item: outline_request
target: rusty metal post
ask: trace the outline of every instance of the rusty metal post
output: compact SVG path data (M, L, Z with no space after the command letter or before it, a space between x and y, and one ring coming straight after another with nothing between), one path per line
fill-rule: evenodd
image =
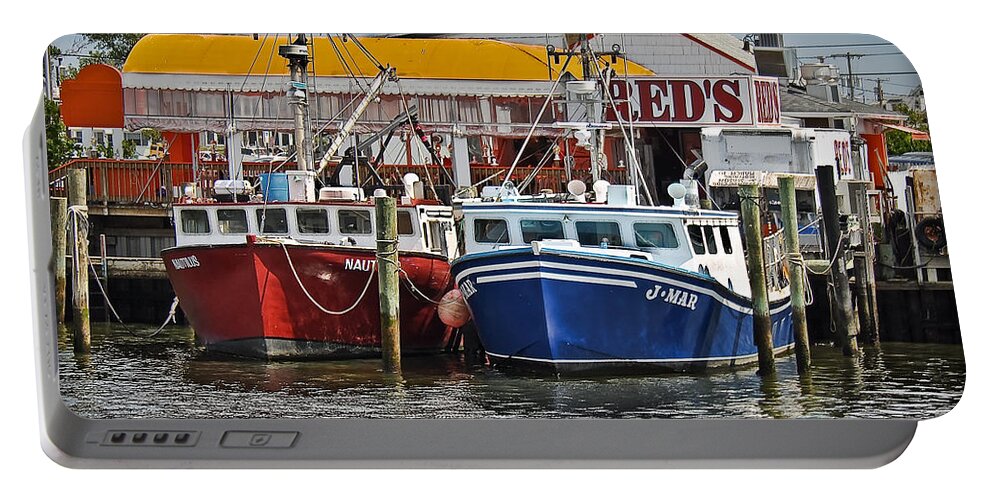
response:
M761 219L759 203L760 191L757 185L741 185L739 195L741 202L741 212L745 230L748 270L753 306L753 336L758 352L760 375L775 374L775 363L773 351L772 327L764 262Z

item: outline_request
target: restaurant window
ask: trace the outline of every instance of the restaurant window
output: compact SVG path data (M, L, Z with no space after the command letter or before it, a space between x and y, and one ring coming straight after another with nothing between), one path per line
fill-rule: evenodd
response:
M182 231L187 234L205 234L210 233L209 221L207 211L203 210L182 210L180 213Z
M599 246L605 241L608 246L615 247L622 246L622 243L619 226L616 222L603 222L583 221L581 222L576 222L576 228L579 241L581 245L588 246Z
M690 241L694 254L701 255L706 253L706 248L705 250L703 232L701 226L697 225L689 225L687 227Z
M244 210L238 209L218 209L217 215L219 230L222 234L244 234L248 232L248 227L247 216Z
M194 102L197 116L214 117L226 117L224 95L220 93L200 92L196 92Z
M414 233L411 213L408 211L397 211L397 230L399 235L413 235Z
M727 226L720 226L719 229L720 235L723 245L723 250L725 254L733 254L733 249L728 228Z
M564 233L561 221L537 220L521 220L521 229L524 243L529 243L536 240L553 239L564 239Z
M372 234L371 212L367 210L340 210L338 213L339 231L343 234Z
M474 229L475 241L481 243L509 243L509 232L507 222L502 219L474 219Z
M288 233L288 227L285 209L280 208L278 209L259 209L256 211L257 215L257 221L262 233L269 233L284 234Z
M326 234L330 233L330 226L327 211L321 208L313 209L304 209L300 208L296 210L296 215L299 233L316 234Z
M637 246L645 248L665 248L669 249L678 248L679 244L673 226L667 223L637 223L633 224Z

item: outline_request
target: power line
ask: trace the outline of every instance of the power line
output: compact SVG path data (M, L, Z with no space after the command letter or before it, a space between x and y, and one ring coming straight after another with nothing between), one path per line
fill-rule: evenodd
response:
M831 48L840 47L844 48L851 47L863 47L886 46L893 46L893 43L860 43L852 44L848 43L840 44L808 45L799 45L787 47L788 48L802 49L825 48Z

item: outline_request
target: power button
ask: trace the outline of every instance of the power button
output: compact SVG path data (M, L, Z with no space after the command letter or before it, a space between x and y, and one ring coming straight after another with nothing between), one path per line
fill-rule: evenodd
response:
M277 432L255 431L228 431L223 435L220 446L230 448L289 448L293 446L298 435L298 432Z

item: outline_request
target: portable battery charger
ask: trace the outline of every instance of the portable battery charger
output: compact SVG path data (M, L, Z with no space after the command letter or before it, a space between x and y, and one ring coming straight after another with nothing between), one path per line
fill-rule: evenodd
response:
M966 373L923 89L908 63L888 41L862 35L835 35L827 48L780 34L567 34L364 36L296 33L241 35L134 34L65 36L46 52L44 92L25 142L33 296L46 454L71 467L875 467L897 458L911 441L918 422L948 412L961 396ZM92 56L66 55L73 46L95 47Z

